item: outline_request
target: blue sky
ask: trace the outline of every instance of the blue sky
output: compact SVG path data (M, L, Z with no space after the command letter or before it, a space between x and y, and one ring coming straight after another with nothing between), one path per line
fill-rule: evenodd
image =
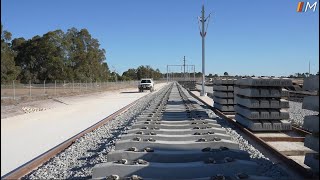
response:
M182 64L183 56L186 56L187 64L192 64L196 66L196 71L201 71L201 39L199 32L197 18L201 13L201 7L204 2L207 14L212 13L209 24L206 39L206 73L222 74L226 71L232 75L273 75L277 76L293 74L297 72L307 72L309 59L311 63L311 73L316 73L319 69L319 1L316 12L297 13L296 8L299 0L228 0L99 0L46 0L1 0L1 21L5 29L11 32L14 38L18 37L31 38L36 35L42 35L47 32L58 29L65 31L71 27L82 28L87 28L94 38L98 38L102 48L107 49L106 58L110 68L114 68L120 73L130 68L135 68L140 65L149 65L166 73L166 64ZM172 70L181 71L180 67ZM314 0L309 2L313 4Z

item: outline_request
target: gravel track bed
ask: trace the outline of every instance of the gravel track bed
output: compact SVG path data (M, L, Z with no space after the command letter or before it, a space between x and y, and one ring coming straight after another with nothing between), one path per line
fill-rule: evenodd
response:
M151 104L153 99L167 88L164 88L158 92L146 96L142 99L134 106L124 113L118 116L93 132L87 134L83 137L78 139L75 143L39 168L23 178L24 179L86 179L91 178L91 173L93 166L99 163L107 162L107 153L114 149L114 145L120 134L122 134L134 121L136 116L139 114ZM216 118L218 116L210 109L205 109L210 118L215 118L222 127L226 129L227 134L231 136L232 140L239 143L240 149L249 152L251 158L259 164L261 174L276 179L289 179L288 174L280 167L276 164L273 163L247 141L236 131L234 126L221 118ZM196 101L205 108L204 104L197 100ZM192 96L187 94L188 98Z
M114 149L115 142L122 133L130 126L137 115L138 115L152 103L152 100L162 92L168 89L168 85L157 92L145 96L137 102L134 106L97 129L89 133L78 139L68 148L32 172L21 179L89 179L92 175L92 168L99 163L107 162L107 153Z
M302 128L303 123L304 121L304 117L307 116L311 115L315 115L319 114L318 112L304 109L302 109L302 103L300 102L289 101L289 106L290 108L288 109L290 117L291 122L295 125Z

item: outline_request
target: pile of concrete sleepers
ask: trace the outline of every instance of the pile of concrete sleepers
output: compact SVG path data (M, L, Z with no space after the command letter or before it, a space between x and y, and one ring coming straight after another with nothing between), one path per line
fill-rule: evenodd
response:
M314 153L308 153L306 154L304 163L310 167L315 173L319 174L319 114L317 115L313 115L305 116L303 127L303 128L307 129L312 132L312 135L307 135L305 139L304 145L309 148L315 151ZM305 79L304 82L303 88L304 90L313 91L317 91L318 96L309 96L304 98L303 101L302 108L310 110L319 112L319 76L315 77L313 77Z
M266 180L270 177L259 176L257 168L259 167L257 163L250 160L249 153L239 150L239 144L232 141L230 136L226 134L226 131L217 123L215 119L210 119L204 109L189 96L182 94L179 86L174 85L170 93L159 95L149 107L140 115L137 118L131 129L121 136L120 140L115 143L115 151L109 152L107 156L108 162L94 166L92 178L97 179L105 178L110 179L196 179L200 180L211 179L240 179L244 178L249 179Z
M196 90L196 81L194 81L188 80L190 81L186 80L182 80L184 81L178 81L178 83L182 85L184 88L191 90Z
M287 91L281 87L292 85L292 81L287 78L257 77L250 77L248 78L244 78L238 79L235 83L234 91L235 95L235 109L236 115L235 117L236 121L247 127L249 129L253 131L272 131L287 130L291 130L291 124L289 120L289 113L287 109L289 108L289 102L282 97L288 96L288 91Z
M234 81L235 83L236 79L215 79L213 82L213 95L214 107L222 112L227 113L225 112L234 113Z

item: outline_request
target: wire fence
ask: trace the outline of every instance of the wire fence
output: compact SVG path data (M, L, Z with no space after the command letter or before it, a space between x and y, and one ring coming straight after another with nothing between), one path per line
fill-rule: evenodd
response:
M9 99L14 100L25 99L37 97L43 97L52 96L50 97L59 96L77 94L83 94L93 92L99 92L109 90L115 90L124 88L137 87L139 81L128 81L106 82L97 81L95 82L78 82L74 81L70 82L66 81L56 81L48 83L44 82L40 84L37 84L29 82L28 84L17 83L17 81L13 81L9 84L1 84L1 100Z

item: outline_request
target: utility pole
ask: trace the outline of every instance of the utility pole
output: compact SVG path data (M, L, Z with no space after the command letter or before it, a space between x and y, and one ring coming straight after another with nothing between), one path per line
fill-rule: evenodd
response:
M168 64L167 66L167 84L169 80L168 71Z
M184 57L184 61L183 59L184 63L183 65L184 69L184 76L183 74L184 77L184 81L186 77L185 70L185 55Z
M194 74L193 72L194 78L194 82L195 80L195 65L193 65Z
M201 34L202 40L202 89L200 95L201 96L205 96L205 39L206 33L205 24L206 20L211 16L209 15L206 19L205 16L204 4L202 7L202 15L199 21L200 21L202 26L201 27L200 36ZM208 28L208 23L207 26Z
M310 77L310 59L309 62L309 72L308 76Z

